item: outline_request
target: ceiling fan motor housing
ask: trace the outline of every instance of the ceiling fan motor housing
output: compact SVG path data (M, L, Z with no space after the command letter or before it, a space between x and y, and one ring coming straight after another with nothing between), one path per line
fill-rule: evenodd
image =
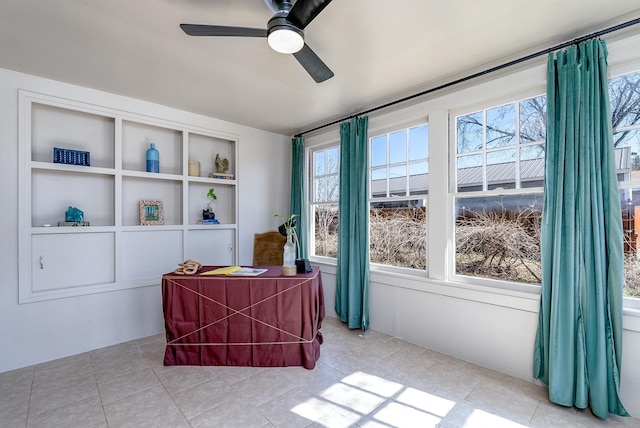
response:
M287 19L287 17L295 1L283 0L264 0L270 2L277 7L277 11L271 18L268 23L267 30L267 34L270 34L274 31L281 29L293 31L303 37L303 31Z
M283 30L281 29L293 31L300 35L300 36L304 38L304 34L303 31L286 19L286 16L282 17L282 16L275 15L269 20L267 30L267 34L271 34L273 32L277 30Z

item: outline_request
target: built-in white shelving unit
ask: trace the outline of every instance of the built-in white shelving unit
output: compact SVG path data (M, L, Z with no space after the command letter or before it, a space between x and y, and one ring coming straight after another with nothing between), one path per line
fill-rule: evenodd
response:
M162 274L175 269L178 263L186 259L194 259L206 265L231 265L238 259L237 238L238 187L237 182L238 138L232 135L102 106L25 91L19 91L19 240L20 248L19 273L20 303L30 302L159 284ZM164 225L140 226L139 205L140 200L163 201ZM68 165L53 162L54 147L90 152L90 166ZM58 226L69 206L81 209L90 225L73 227ZM217 196L214 212L220 224L201 225L202 213L209 201L207 193L212 186ZM231 180L208 178L209 173L215 172L215 154L230 161L228 173L235 174ZM160 173L146 173L146 151L152 141L160 154ZM200 176L189 176L189 161L200 161Z

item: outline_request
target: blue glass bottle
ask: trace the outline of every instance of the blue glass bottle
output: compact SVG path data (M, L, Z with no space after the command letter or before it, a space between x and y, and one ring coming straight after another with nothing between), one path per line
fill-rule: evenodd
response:
M146 171L148 172L159 173L159 151L155 148L155 144L151 143L149 148L146 152Z

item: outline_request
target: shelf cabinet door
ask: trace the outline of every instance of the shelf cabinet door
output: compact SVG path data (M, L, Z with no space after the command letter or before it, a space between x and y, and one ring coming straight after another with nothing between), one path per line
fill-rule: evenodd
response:
M115 236L111 231L104 233L69 233L32 235L32 265L31 269L32 277L31 293L59 293L81 286L88 286L115 282L114 263Z
M235 229L217 229L215 230L193 230L189 231L188 258L195 260L204 265L213 266L226 266L235 264Z
M157 230L141 231L124 232L122 238L122 273L124 281L151 281L157 283L163 274L172 271L178 267L178 263L183 262L183 232L178 230L163 231Z

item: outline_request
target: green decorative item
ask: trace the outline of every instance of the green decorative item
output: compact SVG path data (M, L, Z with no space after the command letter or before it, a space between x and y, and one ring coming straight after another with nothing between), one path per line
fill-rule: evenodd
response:
M215 220L215 214L213 210L213 204L216 199L217 201L217 196L215 193L214 188L210 188L207 194L207 197L211 199L208 204L207 209L203 210L203 220L207 220L211 221Z

